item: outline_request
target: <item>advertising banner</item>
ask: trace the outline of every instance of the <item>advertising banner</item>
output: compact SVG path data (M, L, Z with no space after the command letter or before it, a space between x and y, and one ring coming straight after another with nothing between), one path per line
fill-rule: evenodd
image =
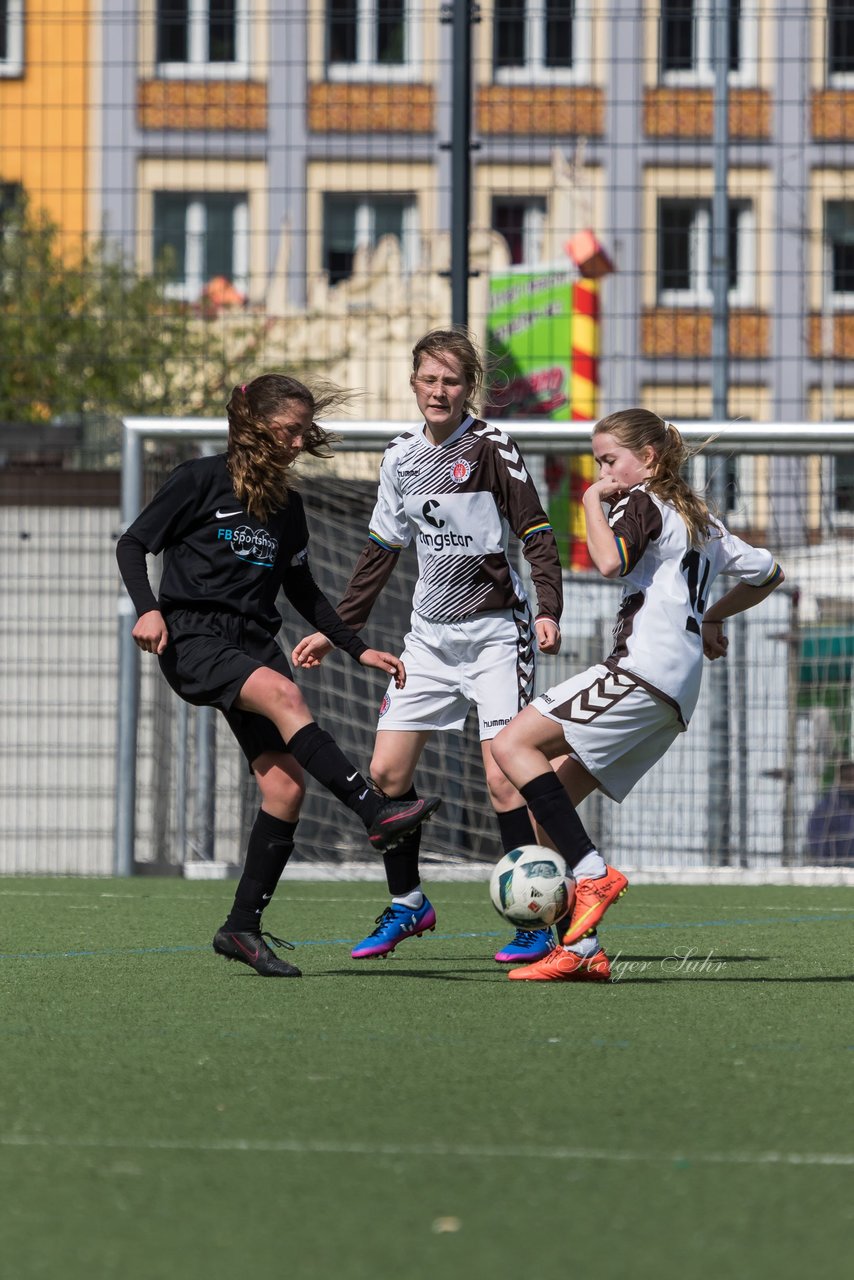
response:
M491 369L487 415L490 419L546 417L557 421L570 419L570 366L571 356L573 283L575 271L543 268L509 272L491 277L488 329L488 347Z

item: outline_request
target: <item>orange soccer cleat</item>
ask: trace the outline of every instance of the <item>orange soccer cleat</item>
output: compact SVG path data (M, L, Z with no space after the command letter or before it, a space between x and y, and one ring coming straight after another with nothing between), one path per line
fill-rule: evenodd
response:
M570 945L586 935L594 932L605 911L620 897L625 893L628 887L628 880L622 873L612 867L607 867L604 877L584 879L577 883L570 922L562 940L565 945Z
M610 980L611 973L609 959L601 948L592 956L585 958L559 945L540 961L511 970L507 976L511 979L545 981L581 981L606 982Z

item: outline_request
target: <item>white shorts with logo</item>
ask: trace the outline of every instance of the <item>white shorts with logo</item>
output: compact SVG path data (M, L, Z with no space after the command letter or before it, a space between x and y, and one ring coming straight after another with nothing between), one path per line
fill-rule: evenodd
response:
M536 646L530 609L525 605L516 609L480 614L459 623L429 622L414 612L401 656L407 675L405 687L399 691L392 680L381 703L377 729L462 732L471 705L478 710L480 740L489 740L532 700L534 684Z
M661 758L684 727L674 707L651 693L627 675L613 672L603 665L597 664L539 695L532 704L540 713L561 727L572 754L591 773L604 793L620 803L645 773Z

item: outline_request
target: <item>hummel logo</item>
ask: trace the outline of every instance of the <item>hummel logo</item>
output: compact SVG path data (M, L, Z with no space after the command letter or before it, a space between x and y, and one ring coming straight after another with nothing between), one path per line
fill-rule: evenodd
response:
M243 514L242 510L232 511L222 511L217 509L215 518L220 519L224 519L229 517Z

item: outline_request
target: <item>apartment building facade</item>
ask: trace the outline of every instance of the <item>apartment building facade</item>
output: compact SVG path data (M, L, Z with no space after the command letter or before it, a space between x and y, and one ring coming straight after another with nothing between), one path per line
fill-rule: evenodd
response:
M452 187L451 158L453 34L449 6L430 0L95 0L0 1L0 180L7 195L18 184L70 234L106 235L145 271L167 252L172 296L194 303L213 279L229 282L229 296L270 317L312 316L311 352L324 359L323 315L394 313L396 328L448 319ZM617 266L601 287L601 401L605 407L636 401L657 404L674 417L706 417L711 409L712 0L483 0L472 28L471 320L483 332L490 270L568 262L565 242L580 225L592 226ZM780 421L854 417L854 102L854 11L845 0L731 0L729 144L730 416ZM356 290L374 248L392 244ZM369 416L388 415L390 405L374 402Z

